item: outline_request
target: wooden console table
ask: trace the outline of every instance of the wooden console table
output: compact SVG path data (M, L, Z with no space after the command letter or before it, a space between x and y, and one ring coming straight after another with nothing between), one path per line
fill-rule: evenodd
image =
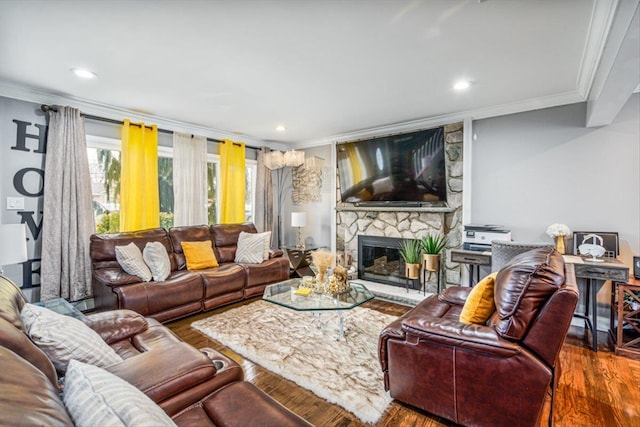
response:
M469 269L468 286L472 287L473 283L474 270L476 277L476 284L480 279L480 266L491 266L491 252L485 251L487 252L474 251L462 249L450 249L450 258L451 262L455 262L467 265Z
M585 287L584 297L585 301L585 309L583 313L575 313L574 316L583 319L585 323L585 328L590 330L592 337L592 350L597 352L597 295L606 281L611 279L612 283L629 281L629 268L616 258L603 258L603 262L590 262L583 257L569 255L564 258L566 262L571 263L573 257L579 258L583 261L574 263L576 279L584 279ZM476 281L480 281L479 274L480 266L491 266L491 253L458 249L452 249L450 252L451 262L456 262L468 265L470 270L469 281L469 286L472 286L472 279L474 268L476 269Z
M632 278L624 282L616 282L612 290L611 313L611 328L609 332L609 337L615 350L615 354L640 360L640 307L632 308L630 304L625 304L626 297L640 304L640 280Z
M612 280L612 288L617 281L627 281L629 277L629 268L616 258L603 258L604 262L597 263L589 262L586 258L584 263L575 263L574 265L576 278L583 279L586 285L585 300L585 309L584 313L575 313L574 316L585 320L585 329L590 329L592 337L592 350L597 352L597 295L606 281Z

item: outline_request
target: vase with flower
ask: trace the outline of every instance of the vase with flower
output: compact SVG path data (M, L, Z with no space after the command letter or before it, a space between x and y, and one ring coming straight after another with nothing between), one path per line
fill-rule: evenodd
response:
M570 234L570 230L568 226L563 224L551 224L547 229L546 233L555 240L555 246L557 251L562 254L566 254L565 236L568 236Z

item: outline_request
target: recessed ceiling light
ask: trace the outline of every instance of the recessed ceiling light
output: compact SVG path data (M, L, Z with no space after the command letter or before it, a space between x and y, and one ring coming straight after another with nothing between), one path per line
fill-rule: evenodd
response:
M76 76L87 79L92 79L98 76L93 72L86 69L78 68L72 68L71 70Z
M464 90L470 87L470 82L465 80L461 80L461 81L456 82L453 87L456 90Z
M278 132L284 132L286 129L284 125L279 125L274 129Z

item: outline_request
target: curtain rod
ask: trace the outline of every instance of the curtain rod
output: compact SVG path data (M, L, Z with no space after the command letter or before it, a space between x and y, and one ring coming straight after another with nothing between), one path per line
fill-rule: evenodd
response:
M81 116L87 119L121 125L123 125L124 121L117 120L108 118L81 113ZM40 108L44 113L51 111L58 112L56 106L42 104ZM168 134L174 134L175 132L171 130L164 129L158 128L158 132ZM210 142L223 143L224 141L219 139L211 138L207 137L206 140ZM260 150L260 147L250 146L245 144L245 148L256 150ZM131 125L137 126L141 127L142 125L138 123L131 123ZM233 142L234 145L241 146L239 143ZM150 126L146 126L144 127L151 128ZM193 138L193 134L190 136Z

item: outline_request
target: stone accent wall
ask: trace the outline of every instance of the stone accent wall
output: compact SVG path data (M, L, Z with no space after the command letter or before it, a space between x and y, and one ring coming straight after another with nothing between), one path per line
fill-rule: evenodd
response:
M463 226L462 221L463 155L463 123L457 123L444 126L445 136L445 157L447 177L447 200L448 208L361 208L353 208L349 205L338 203L337 222L337 248L339 252L351 253L357 266L358 235L410 238L421 238L430 233L441 233L447 236L448 243L443 255L441 278L441 286L459 285L461 279L460 264L450 263L447 249L461 247ZM427 279L426 290L432 292L436 291L437 277L432 273ZM339 199L339 188L337 194Z

